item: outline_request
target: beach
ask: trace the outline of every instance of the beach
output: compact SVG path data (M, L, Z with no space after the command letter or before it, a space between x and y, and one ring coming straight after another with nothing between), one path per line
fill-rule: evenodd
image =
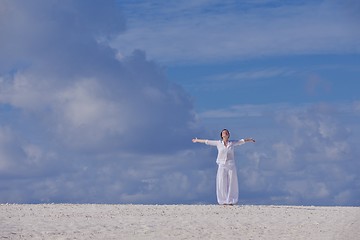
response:
M329 207L307 206L239 205L230 206L216 205L172 205L84 204L0 204L0 239L246 239L342 239L347 240L360 239L360 207Z

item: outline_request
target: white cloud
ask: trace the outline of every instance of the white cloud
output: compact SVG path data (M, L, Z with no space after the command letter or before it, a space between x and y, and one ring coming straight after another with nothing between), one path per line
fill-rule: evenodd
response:
M292 144L287 144L283 142L278 142L280 143L275 143L273 146L273 148L275 152L275 159L276 166L278 169L285 170L292 170L291 168L293 167L294 161L294 146L293 148Z
M233 138L253 137L257 140L255 144L241 146L236 152L238 163L240 188L243 192L242 201L246 203L245 197L253 203L265 204L271 202L275 204L289 204L358 205L359 192L358 187L359 183L358 172L360 168L359 161L359 152L357 147L359 126L348 121L350 117L354 121L360 117L352 108L352 103L339 103L337 104L312 104L302 105L280 104L232 106L219 112L215 110L209 112L223 114L222 125L230 129ZM203 117L202 121L211 123L213 119L218 119L218 114L199 114ZM250 116L244 113L249 109L259 112L259 114ZM231 116L224 113L230 112Z
M0 94L1 113L0 126L0 169L2 177L0 201L18 202L61 201L70 202L127 202L122 196L142 196L141 191L150 191L144 185L143 180L157 178L158 174L169 177L174 170L181 179L188 179L187 175L181 172L185 167L173 170L174 161L180 161L175 155L183 151L191 144L190 135L194 128L194 112L191 100L182 88L171 83L167 80L162 69L155 63L148 61L144 52L137 51L118 60L115 50L106 45L106 38L124 30L124 21L114 1L39 1L30 4L26 1L1 1L0 6L4 14L0 20L4 35L0 39L0 51L6 53L0 56L1 69ZM157 189L157 196L146 193L143 199L131 198L135 201L156 201L169 194L175 188L165 187ZM182 193L187 185L182 185ZM151 158L154 153L159 157ZM11 16L19 15L18 19ZM20 52L16 46L20 46Z
M12 126L0 127L0 172L5 181L15 178L34 177L36 176L40 178L53 171L57 164L53 162L56 158L56 153L49 151L42 146L31 143L22 138L16 130L12 129Z
M113 44L121 53L129 53L135 48L146 50L150 58L165 62L199 62L249 58L272 55L335 53L359 53L360 32L356 29L359 21L355 12L351 10L354 6L335 1L331 1L296 4L272 1L268 2L210 1L201 2L197 6L182 2L175 4L160 2L156 5L128 2L124 1L122 5L125 13L129 19L129 30L124 34L119 36ZM358 8L358 3L352 2Z
M353 106L354 112L359 113L360 113L360 101L355 101L353 104Z
M107 99L101 91L102 88L101 83L91 80L80 80L74 83L74 85L60 92L56 96L56 102L53 108L57 118L56 119L57 132L61 137L65 137L72 142L70 138L74 138L84 142L90 141L96 143L103 140L108 134L118 135L122 135L129 126L131 127L131 112L127 111L125 104L112 99Z
M267 105L254 105L256 106L249 104L250 105L243 104L245 105L237 105L231 106L228 108L210 110L203 112L199 113L199 117L204 119L211 118L211 119L216 118L229 118L250 117L260 117L264 116L264 115L269 112L265 109L269 109Z
M37 202L172 203L215 202L216 149L192 144L191 137L217 138L221 125L229 125L233 138L250 136L258 140L256 144L243 146L237 152L241 198L244 203L281 203L359 204L358 158L360 153L355 145L358 141L358 124L352 124L342 116L348 116L358 122L358 102L334 106L275 104L233 106L227 109L215 109L198 114L198 119L208 127L204 130L198 128L191 99L181 88L169 82L159 66L148 60L144 51L131 51L136 44L144 44L144 49L153 56L168 60L172 50L168 47L169 39L174 40L175 60L208 58L216 59L234 56L254 56L257 46L262 54L272 47L268 39L262 39L266 27L276 33L275 28L282 27L286 18L278 17L272 26L259 26L265 23L256 21L258 12L251 12L225 18L222 14L226 7L217 12L218 19L210 19L215 15L201 15L197 25L184 21L165 23L161 17L148 34L157 42L138 42L134 37L142 37L141 28L130 29L123 39L132 43L128 45L118 42L119 53L106 45L109 36L124 31L124 20L117 10L115 1L26 1L1 1L0 27L2 32L0 39L0 114L0 202ZM291 23L283 30L285 34L292 33L291 27L300 25L305 15L294 5L295 17L290 16ZM281 75L287 72L280 71L250 72L234 76L238 78ZM292 52L305 52L310 49L305 40L304 45L288 45ZM334 40L320 48L315 44L315 51L333 51ZM349 39L349 50L341 42L338 51L352 51L356 37ZM284 44L303 37L313 31L305 31L303 36L296 35L279 43ZM332 31L326 28L320 36L309 34L319 41ZM191 11L196 8L178 2L184 10ZM272 10L263 9L262 13L268 14L265 19L271 19ZM249 40L241 38L242 31L249 31ZM220 27L234 22L234 28L221 29ZM278 9L274 12L284 14L290 9ZM234 53L229 53L230 46L239 46ZM341 28L344 21L328 27ZM252 31L248 22L261 29ZM196 11L201 11L203 5L197 2ZM196 40L189 39L187 34L194 34ZM283 40L275 35L269 40ZM162 29L158 37L152 32ZM216 34L208 35L210 27ZM229 32L234 30L239 30L234 36ZM214 47L214 42L219 42L219 47ZM345 38L348 30L344 28Z
M235 80L246 80L246 81L258 79L264 79L274 77L290 75L294 75L294 71L293 71L289 69L261 69L263 70L251 71L235 72L223 74L221 75L210 77L210 80L214 79L215 80L225 80L223 79L230 80L228 79Z

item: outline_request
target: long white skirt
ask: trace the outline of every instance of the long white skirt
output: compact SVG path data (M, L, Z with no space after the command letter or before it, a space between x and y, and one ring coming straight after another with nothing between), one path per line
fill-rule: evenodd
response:
M217 200L219 204L236 204L238 201L238 196L239 192L238 187L238 183L237 172L235 162L234 160L226 161L226 163L224 164L218 164L218 168L216 180L216 188Z

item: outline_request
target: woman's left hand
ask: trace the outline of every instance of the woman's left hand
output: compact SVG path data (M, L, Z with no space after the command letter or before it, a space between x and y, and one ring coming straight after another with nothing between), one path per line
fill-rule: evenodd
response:
M256 141L252 138L248 138L244 140L247 142L254 142Z

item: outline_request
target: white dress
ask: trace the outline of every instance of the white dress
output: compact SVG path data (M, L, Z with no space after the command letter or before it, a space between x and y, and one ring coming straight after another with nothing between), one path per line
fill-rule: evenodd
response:
M218 167L216 182L216 188L217 200L219 204L236 204L238 201L239 190L238 189L238 182L236 166L234 156L234 147L245 143L244 139L236 141L229 141L226 147L223 141L217 140L206 140L205 144L217 147L218 151L217 161Z

